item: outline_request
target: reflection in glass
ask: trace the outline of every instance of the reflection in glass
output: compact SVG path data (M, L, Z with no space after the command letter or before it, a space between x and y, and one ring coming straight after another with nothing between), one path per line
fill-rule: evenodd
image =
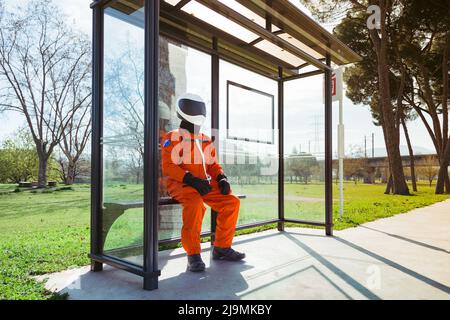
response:
M324 111L323 96L323 76L319 75L302 79L285 82L284 122L285 168L285 217L288 218L319 222L325 222L325 194L324 171L325 147Z
M104 58L104 95L103 102L104 106L103 127L103 224L104 250L106 254L123 258L140 265L142 264L143 228L143 169L144 133L144 30L128 21L139 21L143 19L143 9L127 13L123 13L112 8L105 9Z
M159 91L160 101L160 144L162 138L169 132L178 128L181 121L178 117L176 111L176 105L178 97L187 92L201 96L205 102L207 107L207 120L201 131L207 135L211 136L211 57L208 55L196 50L161 37L160 42L160 69L159 73L160 81L160 87ZM162 240L180 237L182 225L182 214L180 205L166 205L160 206L159 213L159 239ZM160 176L160 193L161 197L165 197L169 196L166 187L165 178ZM208 231L210 228L210 215L205 213L205 218L203 224L203 231Z
M228 139L240 140L271 144L274 144L274 120L275 96L234 82L228 81L227 86L227 119Z

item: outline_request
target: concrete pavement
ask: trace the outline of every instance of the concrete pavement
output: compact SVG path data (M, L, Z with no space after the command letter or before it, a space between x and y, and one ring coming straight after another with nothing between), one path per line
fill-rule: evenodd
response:
M160 252L160 265L162 272L158 291L142 291L142 278L110 267L99 273L93 273L86 267L40 277L48 279L46 285L51 290L69 293L69 299L262 299L450 299L450 200L405 214L365 224L357 228L336 232L334 237L325 237L323 230L291 228L282 233L273 230L235 238L235 248L247 253L246 261L238 264L210 261L209 245L204 243L202 255L207 265L207 272L199 274L186 273L186 257L181 249Z

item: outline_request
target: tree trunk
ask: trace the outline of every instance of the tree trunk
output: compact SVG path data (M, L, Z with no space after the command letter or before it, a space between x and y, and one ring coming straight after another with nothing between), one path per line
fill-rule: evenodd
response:
M390 74L389 70L388 47L388 33L386 29L386 14L387 4L385 1L381 6L382 19L381 24L381 36L374 30L369 31L377 56L378 61L377 66L379 86L379 92L380 98L379 102L381 122L382 122L389 162L392 178L393 193L401 195L410 195L409 190L405 178L399 145L399 127L395 127L397 118L395 114L391 99Z
M447 143L447 148L445 153L442 157L440 162L440 166L436 187L436 194L440 194L449 193L450 195L450 181L448 172L449 162L450 164L450 159L448 150L450 149L450 143Z
M393 179L392 174L390 174L387 184L385 192L385 194L389 195L391 193L393 185Z
M450 161L450 142L448 138L448 127L449 123L448 114L448 98L449 94L448 90L449 84L449 71L448 64L449 60L450 42L450 32L448 32L446 38L446 42L443 57L442 63L443 81L442 102L443 124L443 141L445 148L443 151L442 156L440 160L440 168L436 188L436 194L443 194L445 187L445 192L450 194L450 181L448 172L448 168Z
M386 127L385 131L386 133L386 147L388 155L392 177L393 193L401 195L410 195L404 174L402 160L399 145L399 129L395 127L393 116L392 107L390 100L390 95L387 94L389 83L388 69L386 64L380 61L380 94L383 101L381 102L384 116L384 120L383 122Z
M440 166L437 182L436 187L436 194L442 194L446 193L450 194L450 181L448 172L448 168L450 163L450 142L447 142L445 150L443 152L439 158Z
M38 172L38 188L46 188L47 184L47 165L48 159L43 152L38 150L38 157L39 161Z
M65 182L64 180L65 185L73 185L76 177L76 164L73 162L69 162L67 170L66 177Z
M389 158L389 154L387 154L388 160L387 164L386 171L385 170L386 175L385 177L387 185L386 184L385 194L390 195L393 189L392 183L393 184L392 176L391 171ZM387 134L384 125L382 125L383 129L383 133L385 145L387 145Z
M415 170L415 159L413 150L410 139L409 133L404 118L402 118L401 121L404 132L405 137L406 139L409 152L410 162L410 166L412 183L413 191L417 193L417 186Z

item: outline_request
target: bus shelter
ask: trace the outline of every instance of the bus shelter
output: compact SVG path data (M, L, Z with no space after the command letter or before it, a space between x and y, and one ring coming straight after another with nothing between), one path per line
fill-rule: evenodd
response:
M160 245L180 242L181 208L167 193L160 167L161 136L180 125L175 110L176 98L187 92L199 95L207 102L208 120L202 131L212 137L217 148L221 162L236 194L241 198L241 210L237 230L275 224L283 231L286 223L321 226L330 237L333 229L332 208L332 119L333 67L360 61L360 57L298 8L293 0L96 0L91 5L93 12L93 65L91 251L92 271L101 271L104 263L142 276L145 290L157 289L159 275L158 254ZM216 212L205 216L202 236L214 238Z

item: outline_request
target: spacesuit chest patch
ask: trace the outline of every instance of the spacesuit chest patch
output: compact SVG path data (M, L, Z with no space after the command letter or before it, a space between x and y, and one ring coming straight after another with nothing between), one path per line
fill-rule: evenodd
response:
M170 139L168 139L164 142L163 147L165 148L170 146L171 144L171 143Z

